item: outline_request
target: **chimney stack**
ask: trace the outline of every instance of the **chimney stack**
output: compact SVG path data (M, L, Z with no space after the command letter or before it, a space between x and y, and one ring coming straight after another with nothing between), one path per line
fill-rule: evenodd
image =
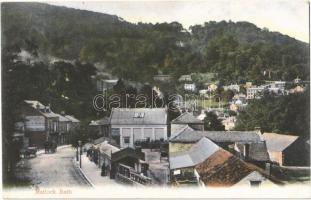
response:
M243 154L245 159L248 159L249 157L249 150L250 144L246 144L248 143L244 144L243 149Z
M39 111L40 107L39 103L38 102L36 105L36 109L38 109Z
M257 126L258 127L254 127L254 130L258 132L260 136L261 134L261 127Z

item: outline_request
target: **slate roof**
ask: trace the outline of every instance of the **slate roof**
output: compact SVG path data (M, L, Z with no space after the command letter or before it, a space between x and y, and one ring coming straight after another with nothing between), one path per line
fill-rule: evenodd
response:
M55 118L59 117L58 114L55 113L51 111L52 112L41 112L41 114L48 118Z
M167 112L165 108L113 108L111 112L110 121L111 125L166 125L167 123ZM134 117L138 114L139 117Z
M171 126L171 138L175 137L176 136L182 132L185 131L191 131L195 130L193 129L187 125L181 124L176 124L173 126Z
M248 159L255 161L270 161L270 158L267 149L266 143L264 142L256 142L254 143L250 143L249 146L249 155ZM244 144L238 143L237 146L239 150L239 151L243 153L244 148Z
M130 147L126 147L128 148L124 148L111 154L111 158L112 162L117 162L126 158L133 158L139 160L145 160L145 154L143 152L139 152L134 149Z
M40 109L44 109L45 107L41 102L34 100L25 100L23 101L32 107L36 109L38 104L39 108Z
M79 123L80 121L73 116L71 115L66 115L64 116L70 120L70 121L75 123Z
M111 154L116 152L120 151L120 149L108 143L108 141L105 141L99 144L98 145L100 153L107 155L110 159L111 158Z
M259 134L255 131L197 131L185 130L170 140L170 142L181 143L194 143L198 141L203 137L207 137L208 138L214 142L257 142L261 141Z
M190 150L185 152L171 153L169 157L170 169L174 169L190 167L194 166L204 161L205 160L214 153L220 149L221 148L207 138L202 138L202 139L191 147Z
M104 117L104 118L94 121L90 121L92 122L88 125L92 126L105 125L109 125L110 123L110 118L108 117Z
M59 117L59 121L62 122L69 122L71 121L67 118L59 114L55 114Z
M59 117L58 114L55 113L50 110L49 112L44 112L44 109L47 108L47 107L43 105L43 104L38 101L34 100L24 100L25 103L31 107L35 109L37 109L37 106L40 106L38 107L39 109L38 111L44 116L48 118L55 118Z
M178 80L179 81L192 81L191 75L181 75Z
M91 142L95 145L97 145L105 141L106 141L107 138L105 137L101 137L99 138L98 138L92 141L94 142Z
M298 136L288 135L283 135L275 133L263 133L261 136L264 141L265 139L268 151L274 151L281 152L284 150L294 142L298 139Z
M183 113L175 119L170 122L173 124L204 124L204 122L200 120L195 117L190 113L189 112L185 112Z

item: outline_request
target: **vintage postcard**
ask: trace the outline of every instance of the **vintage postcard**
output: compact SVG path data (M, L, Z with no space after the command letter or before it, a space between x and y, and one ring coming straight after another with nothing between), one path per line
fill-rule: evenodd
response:
M1 81L2 199L27 198L67 198L260 198L311 198L310 163L310 2L303 0L292 1L286 0L224 0L182 1L82 1L1 2Z

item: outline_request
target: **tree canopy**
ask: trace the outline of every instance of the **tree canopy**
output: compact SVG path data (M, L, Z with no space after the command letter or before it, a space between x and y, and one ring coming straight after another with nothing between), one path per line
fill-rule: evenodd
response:
M277 97L269 95L265 95L262 99L254 100L247 106L245 110L241 111L238 116L235 130L253 130L257 127L260 127L262 131L269 132L274 132L286 134L292 134L310 138L310 116L309 112L310 108L310 104L309 88L307 88L306 92L299 94L293 94L286 96L281 96Z

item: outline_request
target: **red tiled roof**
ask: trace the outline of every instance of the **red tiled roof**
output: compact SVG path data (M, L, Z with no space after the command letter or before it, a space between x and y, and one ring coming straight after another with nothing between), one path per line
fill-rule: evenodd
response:
M276 183L280 183L280 181L276 180L272 177L271 177L258 167L254 165L247 163L235 156L229 152L222 149L220 149L211 156L206 160L195 167L200 176L200 178L206 186L223 187L229 187L234 185L252 172L255 171L259 172L263 176L267 178Z

